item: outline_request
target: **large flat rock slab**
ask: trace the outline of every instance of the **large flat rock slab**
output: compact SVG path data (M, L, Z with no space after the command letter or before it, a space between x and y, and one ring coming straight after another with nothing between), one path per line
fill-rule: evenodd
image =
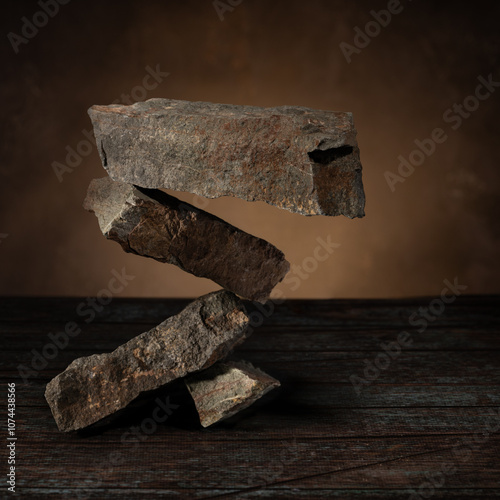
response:
M248 318L236 296L230 292L220 291L205 295L194 301L178 314L167 319L156 327L132 339L110 353L94 355L77 359L70 364L67 369L48 383L44 394L60 431L71 431L89 426L125 407L143 392L153 390L190 373L207 368L217 361L222 359L238 344L246 338Z
M266 241L249 234L208 213L167 194L159 190L144 189L128 184L114 181L108 177L92 180L83 206L96 214L102 232L107 238L118 242L125 251L175 265L192 274L210 279L227 289L247 299L265 301L276 284L284 278L290 267L282 252Z
M210 198L233 196L249 201L263 201L280 208L304 215L344 215L350 218L363 217L365 200L356 134L351 113L313 110L308 108L292 106L266 108L162 99L152 99L130 105L92 106L89 110L99 151L103 165L113 179L147 188L168 188L192 193Z

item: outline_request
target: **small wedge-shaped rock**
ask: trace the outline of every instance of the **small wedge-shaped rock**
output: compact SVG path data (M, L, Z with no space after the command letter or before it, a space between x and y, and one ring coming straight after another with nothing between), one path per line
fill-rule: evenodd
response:
M169 318L153 329L134 338L110 353L94 355L77 359L70 364L67 369L48 383L44 394L60 431L70 431L84 428L125 407L143 391L150 391L191 372L207 368L217 361L225 357L232 348L244 340L248 318L236 296L228 291L217 291L201 297L190 304L178 314Z
M125 251L152 258L162 262L173 264L194 275L211 279L223 287L247 299L265 301L276 284L284 278L290 267L282 252L266 241L251 235L202 210L181 201L159 190L137 188L132 185L114 181L107 177L91 181L84 207L96 214L102 232L109 239L117 241Z
M210 198L233 196L249 201L263 201L275 206L304 215L344 215L351 218L363 217L365 200L356 134L351 113L313 110L308 108L292 106L266 108L162 99L152 99L130 105L93 106L89 110L99 151L103 165L113 179L148 188L167 188L194 193Z
M254 367L250 363L229 361L217 363L202 372L190 375L184 380L193 398L203 427L207 427L219 421L230 417L251 405L265 394L280 385L279 381L271 377L259 369Z

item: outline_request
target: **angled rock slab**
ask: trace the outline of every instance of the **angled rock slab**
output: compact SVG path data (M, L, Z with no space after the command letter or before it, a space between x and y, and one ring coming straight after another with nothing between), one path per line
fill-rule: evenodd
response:
M94 180L90 184L84 207L96 214L102 232L107 238L118 242L126 252L133 253L176 265L182 269L197 276L211 279L223 287L247 299L265 301L276 284L284 278L290 267L282 252L266 241L251 235L202 210L183 202L161 191L139 188L132 185L114 181L108 177Z
M280 382L254 367L250 363L229 361L216 363L211 367L201 372L193 374L185 378L185 382L194 400L203 428L230 417L246 408L273 389L280 386Z
M232 348L244 340L248 322L248 318L236 296L230 292L220 291L205 295L194 301L178 314L169 318L151 330L132 339L110 353L94 355L77 359L70 364L67 369L48 383L44 394L60 431L71 431L89 426L125 407L142 392L154 390L169 382L195 371L210 367L215 362L225 357Z
M350 218L363 217L365 200L356 134L351 113L313 110L308 108L292 106L265 108L162 99L152 99L130 105L92 106L89 110L99 151L103 165L113 179L148 188L166 188L193 193L207 197L234 196L249 201L263 201L274 206L304 215L344 215Z

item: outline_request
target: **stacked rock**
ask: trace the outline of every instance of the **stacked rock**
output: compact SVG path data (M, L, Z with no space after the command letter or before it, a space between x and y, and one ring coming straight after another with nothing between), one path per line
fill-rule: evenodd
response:
M233 415L279 385L278 381L246 362L223 361L233 348L247 337L249 321L242 299L264 302L291 267L282 252L266 241L245 232L217 217L163 192L163 188L184 191L209 198L232 196L249 201L261 201L303 215L343 215L352 218L364 216L364 195L356 136L351 113L322 111L290 106L264 108L160 99L129 105L92 106L89 111L102 163L109 176L91 181L84 207L96 214L103 236L119 243L125 251L175 265L196 276L208 278L225 288L196 299L181 312L119 347L113 352L76 359L47 385L45 395L60 431L70 431L87 427L125 407L142 393L156 389L176 379L183 378L205 427Z

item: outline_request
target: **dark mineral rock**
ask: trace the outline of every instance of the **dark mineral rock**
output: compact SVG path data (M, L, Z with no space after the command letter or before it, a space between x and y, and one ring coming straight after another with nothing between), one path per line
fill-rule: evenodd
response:
M230 417L249 406L269 391L280 385L279 381L266 374L249 363L228 361L216 363L206 370L186 377L185 382L194 400L203 427L207 427L219 421Z
M131 105L92 106L89 111L103 165L113 179L148 188L170 188L208 197L233 196L249 201L263 201L281 208L304 215L344 215L350 218L363 217L365 200L356 134L351 113L345 112L320 111L302 107L288 106L265 108L161 99L151 99Z
M60 374L47 384L45 395L60 431L69 431L84 428L125 407L141 393L153 390L169 382L195 371L207 368L217 361L225 357L232 348L244 340L248 318L236 296L230 292L218 291L201 297L190 304L177 315L169 318L153 329L134 338L110 353L93 355L75 360Z
M211 279L223 287L243 297L253 300L265 301L276 284L283 279L290 267L282 252L266 241L251 235L206 212L158 190L137 188L129 184L113 181L107 177L91 181L84 207L96 214L103 234L109 239L117 241L125 251L152 258L162 262L173 264L197 276Z

